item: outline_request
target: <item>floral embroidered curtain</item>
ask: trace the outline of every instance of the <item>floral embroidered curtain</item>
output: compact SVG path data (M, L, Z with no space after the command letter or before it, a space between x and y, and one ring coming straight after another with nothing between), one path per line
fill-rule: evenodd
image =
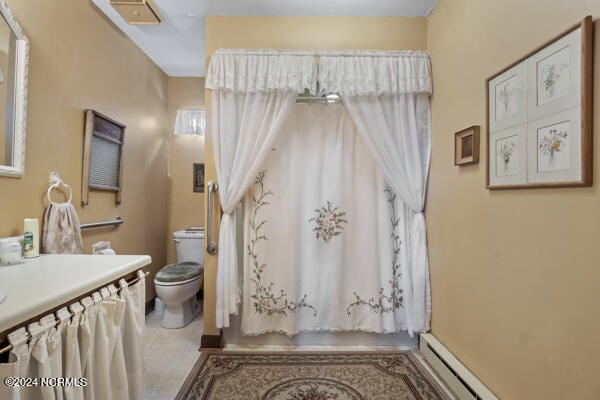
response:
M405 235L405 249L398 252L405 269L401 285L404 302L402 312L406 314L406 321L395 325L402 326L411 333L429 329L430 301L425 224L423 209L430 149L429 97L432 88L429 55L425 52L377 52L361 51L339 52L252 51L220 49L214 54L209 65L206 87L213 90L212 103L212 133L223 215L219 243L219 266L217 284L217 327L229 326L229 314L236 313L239 297L232 210L260 173L265 158L277 137L285 131L281 129L292 108L296 94L337 92L342 95L370 157L379 168L390 189L389 195L397 196L398 231ZM322 213L311 216L311 222L325 226L333 220L344 226L344 213L325 201L318 208ZM324 242L333 242L342 234L339 228L325 228L321 231L315 231ZM286 299L302 306L303 297ZM377 301L375 296L365 302ZM297 280L305 279L296 275Z
M269 332L278 332L290 335L303 331L357 331L389 333L407 329L404 289L407 270L404 223L401 203L396 195L385 182L379 169L356 132L356 128L344 106L296 104L245 199L244 241L246 245L244 265L242 323L242 334L253 335Z
M214 135L213 140L221 206L223 213L220 227L217 280L217 309L216 320L219 327L229 327L229 314L237 314L237 306L240 300L235 234L235 209L257 174L262 163L295 101L296 93L289 89L275 89L268 92L240 93L221 91L214 93L212 98L213 128Z
M403 288L407 315L407 329L410 334L429 330L431 308L429 278L429 269L424 208L431 149L431 122L429 98L432 88L429 55L425 52L401 52L393 56L383 51L372 55L357 54L352 57L325 55L320 58L319 69L319 82L323 90L340 94L357 128L358 134L369 150L370 155L382 172L385 180L402 201L402 211L406 218L406 237L404 241L407 267L404 274Z

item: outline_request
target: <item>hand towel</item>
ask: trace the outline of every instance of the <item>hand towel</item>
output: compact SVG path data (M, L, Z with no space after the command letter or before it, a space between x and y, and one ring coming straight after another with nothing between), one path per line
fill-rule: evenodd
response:
M43 249L45 254L81 254L83 247L80 224L75 208L71 203L51 203L46 210L44 218L43 239Z

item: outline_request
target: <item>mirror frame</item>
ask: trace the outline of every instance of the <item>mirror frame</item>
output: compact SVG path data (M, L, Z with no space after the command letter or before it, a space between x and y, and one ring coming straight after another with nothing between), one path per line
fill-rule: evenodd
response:
M29 40L16 20L4 1L0 0L0 12L14 34L16 38L15 49L15 75L14 96L15 100L14 104L15 108L14 112L13 155L12 166L4 165L0 165L0 176L16 177L19 178L24 176L25 170L26 127L27 113L27 86L29 55Z

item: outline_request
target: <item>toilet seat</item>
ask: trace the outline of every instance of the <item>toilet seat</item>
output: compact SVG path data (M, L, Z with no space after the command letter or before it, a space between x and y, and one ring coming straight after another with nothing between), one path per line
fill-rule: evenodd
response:
M194 262L180 262L182 263L171 264L167 265L157 272L155 279L156 285L169 286L181 285L193 281L202 277L204 268L202 264Z
M171 282L163 282L157 281L155 280L154 282L156 286L168 287L177 286L182 286L194 281L203 279L203 274L201 274L201 275L191 279L183 281Z

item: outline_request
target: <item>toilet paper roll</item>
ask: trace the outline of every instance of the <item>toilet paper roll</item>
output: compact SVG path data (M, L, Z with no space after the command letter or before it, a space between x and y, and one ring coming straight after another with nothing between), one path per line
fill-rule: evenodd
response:
M99 250L94 254L101 255L116 255L116 252L112 249L101 249L103 250Z

